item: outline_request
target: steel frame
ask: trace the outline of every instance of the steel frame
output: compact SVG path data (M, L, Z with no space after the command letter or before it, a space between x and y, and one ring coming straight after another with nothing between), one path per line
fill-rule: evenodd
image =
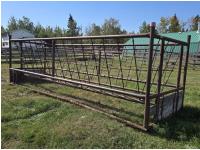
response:
M131 123L121 118L117 118L110 115L111 117L137 128L147 131L150 127L150 112L153 107L156 109L154 116L157 121L160 108L160 103L162 98L167 95L172 93L177 94L174 107L176 113L178 110L179 92L183 90L182 107L184 97L187 74L188 61L190 41L191 37L189 35L186 42L158 35L155 32L155 24L151 22L150 33L145 34L141 34L94 36L70 37L38 38L12 39L9 35L9 60L10 82L15 83L21 82L25 76L30 76L53 82L87 90L119 98L144 105L144 120L142 125ZM19 49L20 57L20 66L16 68L12 68L12 49ZM135 44L135 39L142 38L149 40L149 44ZM170 76L177 68L177 74L175 75L176 81L169 83ZM124 39L132 39L132 44L124 44ZM59 96L55 96L46 93L45 95L59 98ZM173 51L175 47L181 49L177 52ZM168 47L172 47L169 51L165 49ZM187 47L187 51L184 53L184 47ZM170 60L174 61L170 67ZM81 104L80 106L86 107ZM182 62L185 62L184 66Z

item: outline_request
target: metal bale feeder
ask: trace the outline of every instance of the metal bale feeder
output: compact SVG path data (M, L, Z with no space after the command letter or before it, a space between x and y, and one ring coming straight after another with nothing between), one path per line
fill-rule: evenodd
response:
M183 105L184 96L187 71L188 60L190 40L190 36L188 36L187 42L185 42L162 36L155 33L155 24L151 23L151 33L135 35L136 34L122 35L92 36L74 37L35 38L19 39L13 39L9 41L10 49L9 65L10 71L10 82L15 83L19 83L29 79L29 77L39 78L39 79L83 89L115 97L132 102L140 104L144 106L143 119L143 124L138 124L102 111L100 109L94 108L81 104L79 105L88 108L101 112L128 125L147 131L150 126L150 115L156 120L159 120L165 118L181 109ZM20 63L18 67L13 68L12 57L12 49L18 49L20 56ZM143 38L149 41L148 44L134 44L134 41L138 38ZM132 39L132 44L124 44L128 39ZM61 99L63 98L58 96L56 97ZM45 94L51 96L51 94Z

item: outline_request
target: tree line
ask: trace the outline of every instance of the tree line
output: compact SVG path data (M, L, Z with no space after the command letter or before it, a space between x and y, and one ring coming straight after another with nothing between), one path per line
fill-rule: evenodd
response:
M189 20L185 22L180 20L176 15L175 13L173 16L169 17L161 17L160 20L159 24L156 27L156 32L161 33L182 32L193 31L197 31L198 29L198 24L200 21L200 16L198 15L192 17L188 19ZM145 22L147 21L144 21L140 27L139 30L140 33L146 33L150 31L150 25Z
M9 19L7 27L5 29L2 25L1 28L1 34L3 34L7 32L10 33L15 30L20 29L25 29L29 31L35 35L35 37L44 37L61 36L76 36L81 35L81 28L77 26L77 24L75 20L73 19L72 15L69 15L68 21L67 24L67 29L63 28L61 28L58 26L57 26L54 28L53 28L49 26L44 27L39 23L35 25L29 18L24 16L20 19L17 19L14 17L13 16Z
M17 19L14 17L13 16L9 19L7 27L5 27L1 26L1 34L3 34L7 32L10 33L15 30L20 29L25 29L29 31L35 35L35 37L39 37L66 36L79 36L83 35L82 28L79 26L78 26L76 21L70 13L68 20L67 18L67 27L65 28L61 28L58 26L57 26L54 28L47 26L45 27L40 24L39 23L35 25L29 18L24 16L20 19ZM111 19L105 19L104 24L103 22L102 26L99 26L94 23L90 25L90 26L86 28L85 33L87 35L102 35L117 34L121 34L126 33L126 31L121 29L121 25L120 25L119 21L113 18L109 18Z
M118 20L114 18L105 19L103 24L102 25L98 25L94 23L93 23L87 27L86 28L84 33L83 34L82 29L79 25L78 27L77 21L73 18L74 17L70 14L66 22L66 28L59 28L61 27L57 26L54 28L47 26L45 27L38 23L39 24L35 24L27 17L23 17L19 19L17 19L13 16L9 19L7 27L5 27L1 26L1 34L3 34L7 32L11 33L13 31L19 29L25 29L31 32L36 36L34 37L38 37L69 36L76 36L87 35L91 36L98 35L109 35L120 34L124 34L128 33L124 28L123 30ZM192 17L186 22L180 21L180 19L174 14L173 16L169 17L161 17L159 22L157 26L156 25L156 30L158 33L179 32L196 31L198 28L198 24L200 21L200 16L198 15ZM149 25L145 20L139 28L139 33L146 33L150 31L150 27Z

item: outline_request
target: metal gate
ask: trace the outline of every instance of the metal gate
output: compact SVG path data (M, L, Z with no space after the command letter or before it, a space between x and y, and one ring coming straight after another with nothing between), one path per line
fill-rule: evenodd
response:
M97 36L67 37L39 38L15 39L11 39L9 43L10 47L9 67L10 69L10 82L18 83L23 81L23 78L30 76L53 82L60 84L64 84L83 89L119 98L144 105L144 120L142 125L134 124L133 122L132 126L145 130L149 130L149 122L150 114L153 114L154 119L158 120L167 117L178 110L183 106L183 102L185 90L190 40L190 36L188 36L187 42L185 42L161 36L155 33L155 24L152 22L150 33L144 34L115 35ZM20 65L17 67L13 67L12 58L12 51L17 49L20 55Z

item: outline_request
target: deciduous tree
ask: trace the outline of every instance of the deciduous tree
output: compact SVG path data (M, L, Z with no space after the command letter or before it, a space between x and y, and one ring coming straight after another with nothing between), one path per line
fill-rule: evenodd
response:
M126 31L121 29L121 24L120 26L119 21L113 18L109 18L111 19L105 19L104 23L101 28L101 33L104 35L110 35L121 34L125 34L126 32Z
M97 35L101 35L101 27L97 25L94 23L92 25L87 28L86 29L86 35L93 36Z
M191 24L192 22L191 27L191 31L195 31L198 30L198 25L200 22L200 16L198 15L194 16L196 17L192 17L192 19Z
M167 33L168 32L169 20L169 19L165 17L161 17L160 19L160 23L158 25L157 29L159 33Z

